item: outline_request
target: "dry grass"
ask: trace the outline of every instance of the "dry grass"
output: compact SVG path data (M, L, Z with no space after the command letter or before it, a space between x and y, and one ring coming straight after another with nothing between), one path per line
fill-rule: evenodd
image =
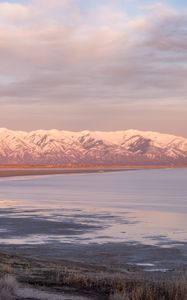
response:
M1 273L10 274L11 274L13 270L12 271L12 267L8 264L2 264L0 269L1 271Z
M7 275L0 279L0 300L11 300L15 299L15 291L17 287L17 282L14 277L10 275Z
M58 268L53 270L48 274L49 278L53 280L57 283L61 285L76 288L82 290L90 290L94 291L103 295L101 299L120 300L187 300L187 275L180 276L176 278L165 278L161 280L156 279L152 278L142 278L142 275L130 277L128 275L115 273L101 272L94 273L89 272L71 271L67 269L62 269Z
M49 279L61 285L70 287L74 287L82 289L86 289L93 290L101 292L107 292L111 290L121 290L123 289L123 285L124 275L118 274L112 274L105 272L80 272L79 270L75 271L76 270L61 269L61 271L59 268L51 270L50 271L47 276Z
M176 280L161 281L161 282L154 281L150 282L143 281L134 286L130 287L130 286L123 289L123 291L117 291L113 293L110 297L110 300L187 300L187 279L183 278Z
M16 283L9 273L14 274L20 283L32 286L37 286L52 292L58 291L59 292L68 291L75 294L85 296L89 295L95 299L109 300L187 300L187 274L183 272L178 271L166 274L154 275L149 274L143 275L144 273L140 272L122 270L120 272L106 268L91 265L87 265L71 262L61 262L57 263L38 261L15 256L1 255L1 259L0 270L3 274L7 274L4 278L0 280L0 300L12 300L16 287Z

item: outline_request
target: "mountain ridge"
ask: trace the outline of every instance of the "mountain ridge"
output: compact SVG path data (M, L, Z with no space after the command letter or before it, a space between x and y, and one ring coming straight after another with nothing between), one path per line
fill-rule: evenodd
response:
M4 128L0 128L0 165L18 164L47 165L78 165L145 165L178 165L187 164L187 138L151 131L141 131L133 129L116 131L91 131L87 130L81 131L67 131L54 129L48 130L41 129L33 131L15 131Z

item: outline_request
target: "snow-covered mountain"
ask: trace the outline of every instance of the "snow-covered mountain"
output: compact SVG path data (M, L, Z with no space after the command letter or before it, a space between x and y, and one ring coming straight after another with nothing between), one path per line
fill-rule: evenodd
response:
M134 130L107 132L91 132L89 131L75 132L52 130L39 130L30 132L16 131L12 131L1 127L0 132L0 165L14 164L57 165L146 165L178 165L187 164L187 139L181 137L153 132L145 132Z

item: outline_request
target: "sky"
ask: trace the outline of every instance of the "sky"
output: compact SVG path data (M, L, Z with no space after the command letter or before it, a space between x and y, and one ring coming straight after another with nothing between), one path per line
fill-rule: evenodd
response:
M0 127L4 127L17 130L49 129L54 128L66 130L124 130L129 129L150 130L176 134L187 137L187 17L187 0L168 0L162 1L142 0L18 0L10 1L0 1Z

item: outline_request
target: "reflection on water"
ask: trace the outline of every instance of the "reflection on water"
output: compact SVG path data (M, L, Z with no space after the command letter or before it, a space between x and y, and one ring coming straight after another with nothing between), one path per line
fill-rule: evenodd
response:
M57 175L5 178L0 179L0 242L14 244L35 244L49 242L87 243L94 242L98 243L113 242L128 242L158 245L164 247L179 244L187 241L187 169L169 169L167 170L137 170L129 172L86 174Z

